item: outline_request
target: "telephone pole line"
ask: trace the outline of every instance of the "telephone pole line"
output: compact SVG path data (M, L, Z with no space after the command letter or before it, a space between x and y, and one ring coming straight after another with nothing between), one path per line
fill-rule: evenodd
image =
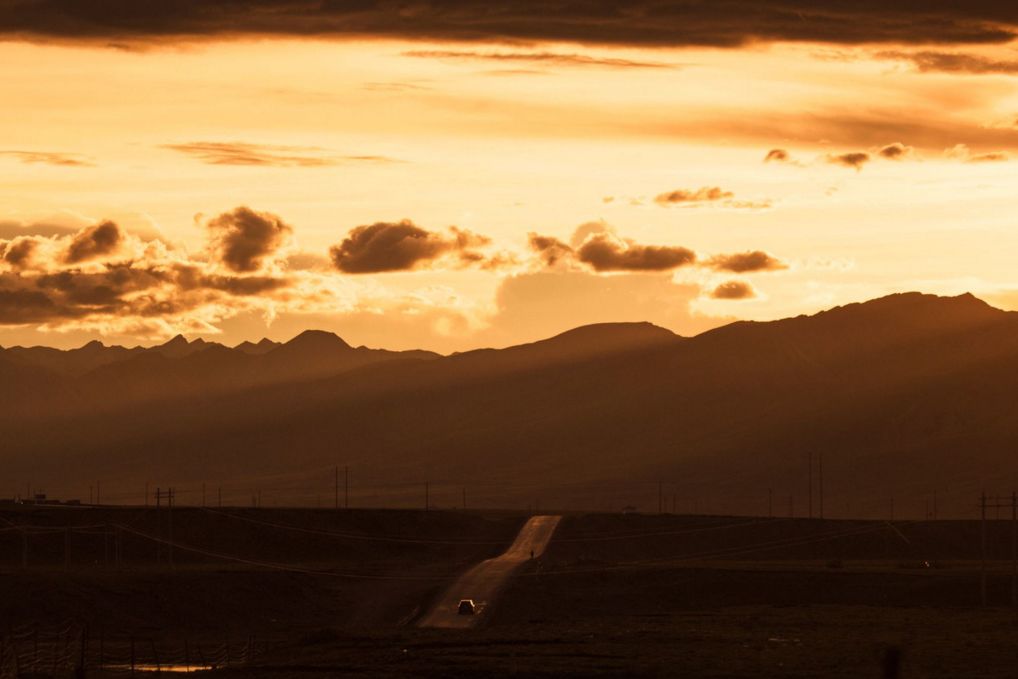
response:
M1012 566L1011 601L1013 607L1018 606L1018 495L1013 490L1011 501L1012 516L1011 525L1011 548Z
M986 516L987 500L985 490L980 497L981 520L980 521L980 543L981 547L980 552L981 556L980 575L980 588L981 604L984 608L987 604L986 542Z
M824 517L824 486L823 463L823 453L820 451L818 460L819 466L818 472L819 476L819 516L822 520Z
M808 518L813 519L813 453L809 451L808 456Z

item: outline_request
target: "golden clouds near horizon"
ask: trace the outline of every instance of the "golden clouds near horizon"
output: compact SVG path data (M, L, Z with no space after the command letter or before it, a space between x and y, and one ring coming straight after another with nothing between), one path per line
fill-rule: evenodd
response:
M734 49L475 45L391 41L235 40L127 50L1 42L0 168L6 189L0 207L4 314L0 342L74 343L89 333L145 341L181 331L242 339L302 323L349 327L377 344L448 350L534 339L566 305L584 314L558 314L572 324L629 318L625 297L641 296L640 313L686 334L732 317L773 318L901 289L989 292L1014 288L1006 253L1018 240L1009 220L1018 154L1018 105L1010 45L959 48L847 47L778 44ZM71 262L74 237L112 222L78 247L87 257ZM553 261L527 234L561 244ZM606 224L574 244L577 224ZM64 230L55 214L79 215ZM578 304L580 293L602 303Z

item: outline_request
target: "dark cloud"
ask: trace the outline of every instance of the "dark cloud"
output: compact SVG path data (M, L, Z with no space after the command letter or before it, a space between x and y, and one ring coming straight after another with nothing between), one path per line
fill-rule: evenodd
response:
M262 267L263 261L285 244L292 233L292 228L275 215L263 212L257 212L246 207L239 207L230 212L222 214L208 222L207 226L211 234L212 245L220 261L234 272L243 273L253 272Z
M589 266L597 272L632 271L667 271L696 262L696 254L687 248L672 246L655 246L641 245L629 240L619 238L609 226L601 222L591 222L578 226L572 238L572 246L556 238L533 233L529 233L529 244L531 249L539 254L544 264L550 267L564 261L575 261Z
M545 236L535 233L530 233L528 236L528 242L531 249L539 254L546 265L553 266L559 262L568 258L574 254L574 249L567 244L553 237Z
M24 237L20 237L8 243L2 243L3 249L0 254L5 262L15 269L21 269L28 265L38 246L38 241L32 238Z
M931 51L912 52L896 51L883 51L876 54L877 58L907 61L911 62L917 70L924 73L933 72L959 73L985 75L990 74L1011 75L1018 74L1018 60L999 60L973 54Z
M784 263L763 251L758 250L726 255L719 255L711 258L705 263L710 267L719 271L727 271L737 273L783 270L789 268Z
M771 162L790 162L790 155L785 149L771 149L766 155L764 159L764 163Z
M102 271L94 272L67 270L32 276L15 273L0 273L0 325L67 321L99 316L112 317L151 317L185 313L210 303L228 303L231 298L263 295L286 288L290 283L289 279L264 276L233 276L211 275L192 265L151 266L123 263L107 265Z
M57 318L66 318L70 316L69 309L58 308L52 299L45 292L23 288L7 289L2 275L0 275L0 324L7 325L13 325L44 322Z
M128 47L131 41L176 37L245 36L387 37L446 40L555 41L648 46L736 46L754 42L801 41L846 44L888 43L909 44L1000 43L1014 39L1018 22L1018 5L1000 0L971 0L963 4L946 0L903 0L891 3L874 0L783 0L779 2L671 0L565 0L551 4L542 0L522 0L510 3L479 3L472 0L391 3L386 0L361 0L354 2L308 2L304 0L176 0L169 2L50 0L0 0L0 34L21 39L87 39Z
M860 171L864 165L871 160L870 154L863 152L850 152L841 154L830 154L826 156L826 161L831 164L839 165Z
M115 252L124 240L124 235L119 226L110 221L105 221L94 226L83 229L74 236L68 248L65 259L68 263L77 263L97 258Z
M94 163L84 156L77 154L15 150L0 150L0 156L8 156L16 158L26 164L44 164L68 167L95 167ZM0 1L0 9L4 5Z
M882 147L877 151L878 155L885 159L892 160L901 160L914 155L914 149L899 142L896 142Z
M192 156L204 163L215 165L296 167L314 167L331 166L349 162L395 162L383 156L339 156L319 147L287 146L265 145L237 142L191 142L178 144L166 144L161 147Z
M719 187L704 187L694 190L686 190L680 189L665 193L660 194L653 199L659 204L664 205L708 203L731 199L735 196L732 192L723 190Z
M594 57L587 55L571 53L536 52L487 52L444 50L412 50L404 52L402 56L452 60L477 60L499 62L511 62L534 63L563 66L591 66L632 69L675 68L674 65L662 62L633 60L618 58Z
M741 281L730 281L719 284L711 293L710 297L714 299L727 300L735 300L748 299L756 297L756 293L752 286L745 282Z
M96 314L125 314L129 306L122 299L123 295L160 285L166 278L157 272L133 268L129 265L119 265L98 273L85 273L78 271L66 271L38 276L27 276L15 273L0 274L0 323L5 325L48 322L77 319Z
M629 241L622 241L610 233L600 233L589 238L575 251L578 260L589 265L599 272L612 271L666 271L694 263L696 259L695 253L687 248L672 246L653 246L639 245Z
M447 255L455 255L461 264L484 264L485 256L474 249L488 244L490 239L452 226L447 234L428 231L407 220L393 223L382 222L355 227L344 240L330 249L330 254L335 267L341 271L353 274L414 270Z

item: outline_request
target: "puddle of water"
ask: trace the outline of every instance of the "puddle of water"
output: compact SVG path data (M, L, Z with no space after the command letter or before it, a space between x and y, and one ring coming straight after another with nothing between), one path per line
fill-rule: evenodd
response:
M136 663L134 666L134 672L160 672L183 673L212 670L216 667L212 665L190 664L154 664ZM103 669L118 671L131 671L131 665L127 664L119 665L112 665L106 664Z

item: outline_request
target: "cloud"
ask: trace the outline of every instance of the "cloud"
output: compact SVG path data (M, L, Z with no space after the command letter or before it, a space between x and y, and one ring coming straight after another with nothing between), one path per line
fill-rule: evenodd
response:
M407 271L423 267L448 256L456 257L459 265L484 265L487 259L478 249L491 243L488 238L451 226L448 234L429 231L418 226L408 220L397 222L382 222L359 226L352 230L344 240L330 249L330 254L335 267L345 273L356 274Z
M1018 60L1003 60L993 59L979 55L953 52L927 51L914 52L894 51L882 51L875 54L876 58L911 62L920 73L939 72L984 75L992 74L1007 75L1018 74Z
M958 144L944 151L945 157L963 162L972 163L999 162L1005 162L1010 160L1010 155L1005 152L995 152L973 153L967 145L963 144Z
M144 240L123 230L117 223L107 220L69 235L39 236L18 236L11 240L0 240L0 325L36 324L40 330L97 330L101 332L123 332L125 328L158 327L164 331L200 328L204 332L215 332L214 322L249 308L258 308L270 314L275 305L289 305L296 295L300 304L315 299L315 290L295 290L300 283L291 276L269 274L237 275L220 271L221 261L200 257L192 260L184 251L170 249L161 240ZM252 241L251 234L236 226L248 212L259 218L264 217L243 207L225 215L233 220L224 237L235 245L245 234ZM210 232L214 246L219 247L223 235ZM253 250L249 247L238 261L251 261Z
M715 287L710 293L710 297L714 299L725 300L737 300L750 299L757 296L753 287L748 283L741 281L734 280L722 283Z
M589 267L596 272L643 271L668 271L696 262L696 254L687 248L676 246L640 245L631 240L619 237L611 227L603 222L588 222L577 227L569 244L553 237L532 233L528 234L528 242L531 250L538 254L544 267L574 268L578 265Z
M491 52L440 50L410 50L402 53L403 56L449 60L474 60L517 63L534 63L561 66L590 66L627 69L664 69L675 68L675 65L662 62L634 60L621 58L599 57L573 53L535 52Z
M453 41L550 41L616 45L733 47L758 42L789 41L841 44L916 44L1005 43L1015 38L1018 10L1013 4L994 0L974 0L964 3L906 1L895 3L860 0L850 3L834 0L787 0L763 3L750 0L731 0L727 2L695 2L691 0L601 0L550 4L541 0L522 0L510 3L478 3L466 0L393 5L383 0L367 0L355 3L294 0L176 0L171 3L141 3L128 0L83 3L76 0L1 0L0 5L0 34L11 38L35 40L89 40L129 47L131 42L187 37L194 38L253 36L299 37L375 37Z
M784 163L791 162L791 157L787 150L781 149L771 149L766 155L763 162L767 163L772 162Z
M672 207L691 208L709 206L736 209L762 210L772 207L772 201L768 199L760 200L735 200L733 192L724 190L716 187L704 187L694 190L679 189L657 195L654 200L659 205L663 207ZM630 204L637 205L642 205L642 199L630 199Z
M268 145L237 142L192 142L176 144L166 144L161 147L194 157L204 163L214 165L293 167L315 167L332 166L348 162L363 162L382 163L395 161L387 157L367 155L359 156L338 156L321 147Z
M753 250L732 254L722 254L700 261L693 250L679 246L667 246L645 245L620 237L611 226L601 221L585 223L577 227L568 243L554 237L531 232L527 235L530 250L536 253L544 267L562 270L581 270L586 267L598 273L625 271L669 271L685 266L696 265L713 270L742 273L783 270L788 266L765 251Z
M757 250L727 255L718 255L707 260L706 265L716 270L740 273L783 270L788 268L788 266L764 251Z
M915 156L915 150L912 146L907 146L899 142L895 142L881 147L876 154L885 159L892 160L901 160Z
M660 205L691 204L698 204L715 202L733 198L734 194L715 186L716 187L702 187L696 190L688 190L680 189L660 194L653 199Z
M834 164L853 169L857 171L861 170L863 166L871 160L870 154L863 152L849 152L840 154L828 154L825 158L826 162L830 164Z
M640 245L628 240L623 240L612 234L601 233L587 239L575 253L578 260L589 265L597 272L618 271L667 271L695 262L696 256L693 251L683 247L671 246L656 246Z
M550 267L554 266L560 262L573 256L574 252L573 248L567 244L553 237L543 236L536 233L528 233L528 242L531 249L539 254L544 263Z
M26 164L43 164L66 167L95 167L94 162L84 156L77 154L16 150L0 150L0 156L11 156Z
M37 240L29 237L19 237L7 243L2 243L4 249L0 253L4 261L14 269L19 270L26 267L30 262L39 244Z
M211 235L213 249L219 259L229 270L240 273L247 273L259 270L267 258L287 243L292 235L292 228L277 216L266 212L257 212L246 207L239 207L230 212L224 213L209 221L206 226Z
M124 240L124 235L119 226L111 221L105 221L94 226L85 228L77 233L70 242L64 259L72 264L94 259L115 252Z

